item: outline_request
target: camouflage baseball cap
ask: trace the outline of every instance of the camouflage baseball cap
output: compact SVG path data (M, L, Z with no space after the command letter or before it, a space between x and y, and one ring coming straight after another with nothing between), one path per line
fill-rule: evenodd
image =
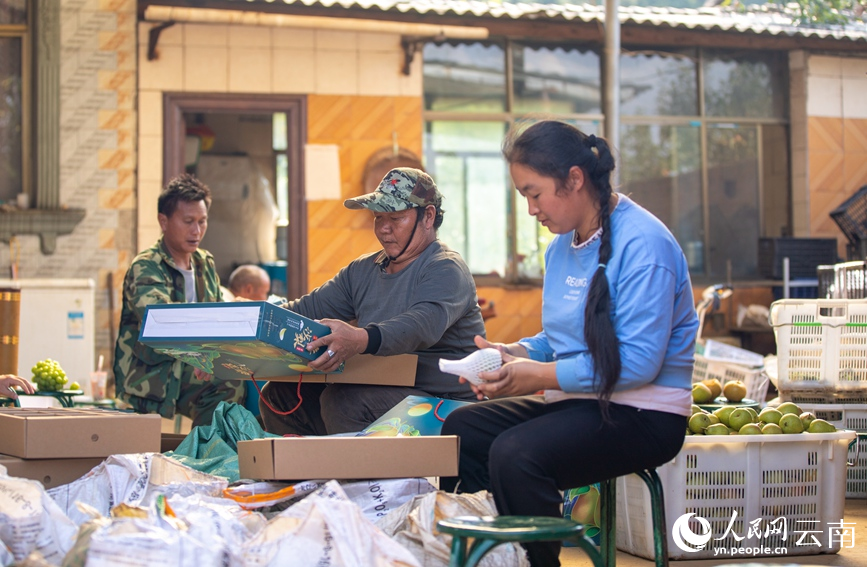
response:
M350 209L360 209L364 208L377 212L394 212L432 205L440 209L443 198L432 178L422 170L411 168L394 168L386 174L375 191L355 198L344 200L344 206Z

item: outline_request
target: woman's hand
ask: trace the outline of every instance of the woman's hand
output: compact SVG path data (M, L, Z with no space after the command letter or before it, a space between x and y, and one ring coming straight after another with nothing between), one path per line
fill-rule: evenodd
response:
M516 343L509 345L489 342L479 336L475 336L475 344L480 348L495 348L500 351L503 361L503 366L496 371L479 373L479 378L485 381L480 385L470 385L478 399L507 397L531 394L547 389L560 389L556 377L556 368L555 363L544 363L531 360L526 358L527 352L524 347ZM515 356L509 351L519 351L522 357ZM467 382L466 378L460 377L461 382Z
M31 394L35 393L35 389L32 383L16 375L6 374L8 375L0 375L0 396L14 399L18 399L18 393L12 388L17 387L23 390L24 393Z
M308 351L313 352L323 346L327 348L327 352L308 364L310 367L321 372L329 373L338 369L341 363L362 352L368 347L368 336L366 331L339 320L329 319L324 319L318 322L330 328L332 332L330 334L310 342L306 347Z
M528 353L525 347L517 343L508 344L498 343L492 343L488 341L480 336L476 335L474 338L474 342L479 349L486 348L495 348L504 354L508 354L514 357L521 358L528 358Z
M194 368L194 374L197 379L207 382L212 380L213 375L206 372L198 368Z

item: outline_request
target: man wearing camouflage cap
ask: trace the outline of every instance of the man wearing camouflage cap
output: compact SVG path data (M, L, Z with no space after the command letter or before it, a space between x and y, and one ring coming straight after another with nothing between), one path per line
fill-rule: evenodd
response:
M360 353L384 356L410 353L419 355L415 387L304 383L300 384L300 403L296 383L269 382L263 390L259 408L267 431L279 434L320 435L360 431L409 395L475 400L468 384L461 384L457 378L439 371L438 358L459 359L476 350L472 337L486 335L472 276L462 257L437 240L436 231L443 222L442 197L431 177L419 169L397 168L388 172L374 192L344 201L348 209L367 209L373 213L374 232L383 250L357 258L326 283L301 298L288 302L285 307L309 318L318 319L333 332L309 344L310 351L326 345L328 351L309 365L318 370L331 373L350 357Z

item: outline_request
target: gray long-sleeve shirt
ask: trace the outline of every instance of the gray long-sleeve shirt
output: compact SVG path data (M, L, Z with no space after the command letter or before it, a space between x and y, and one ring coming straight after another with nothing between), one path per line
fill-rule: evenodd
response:
M288 309L312 319L332 318L347 321L357 320L359 328L374 324L381 333L382 341L376 355L417 354L419 358L415 386L433 395L466 398L472 397L469 385L459 383L457 376L442 373L438 367L438 358L459 359L476 350L473 340L474 335L485 336L485 329L478 302L474 281L465 262L457 253L435 240L407 267L395 274L385 273L381 266L385 256L381 252L361 256L339 271L336 276L310 293L287 304Z

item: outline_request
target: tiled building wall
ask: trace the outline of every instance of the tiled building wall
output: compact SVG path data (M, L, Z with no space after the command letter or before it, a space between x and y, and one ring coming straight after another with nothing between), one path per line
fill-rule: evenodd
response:
M840 243L839 254L844 258L846 238L829 214L867 182L867 105L864 100L864 94L867 90L867 57L847 57L812 56L808 58L807 95L807 142L808 164L809 235L817 237L836 237Z
M71 235L58 237L56 251L50 255L42 255L38 236L18 236L20 244L19 278L90 278L96 281L96 355L105 354L107 361L114 347L109 322L108 274L114 274L116 283L123 273L119 266L128 265L133 243L134 183L135 157L134 145L136 124L135 107L136 84L135 41L136 4L134 0L62 0L60 15L61 48L60 61L60 206L87 209L87 215ZM7 245L0 248L0 266L9 266L11 259Z

